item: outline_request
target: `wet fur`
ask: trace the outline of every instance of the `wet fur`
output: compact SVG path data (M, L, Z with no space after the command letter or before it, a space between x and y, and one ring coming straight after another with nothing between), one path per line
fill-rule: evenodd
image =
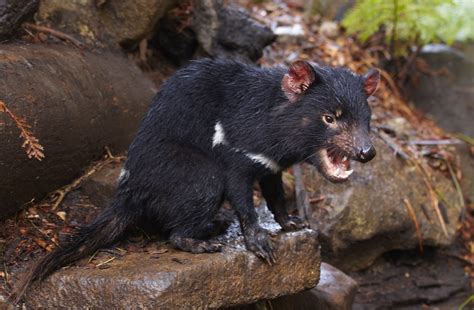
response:
M345 133L329 130L321 120L322 114L342 110L341 120L347 128L357 128L368 133L370 112L363 89L364 79L348 70L314 66L314 83L299 88L291 86L301 92L290 97L281 83L289 69L283 67L264 69L225 60L200 60L179 71L165 83L155 97L130 148L114 202L93 222L79 231L76 236L41 259L15 294L19 299L33 281L41 281L55 270L110 244L123 236L127 227L133 224L146 222L162 235L167 237L175 247L194 252L210 252L219 250L218 246L205 241L222 224L215 218L223 201L229 201L240 221L247 248L270 263L275 261L271 241L266 231L259 226L252 199L254 181L259 181L264 196L277 221L287 230L306 227L301 219L290 215L286 212L280 171L276 173L245 156L245 152L261 154L277 162L282 169L313 157L316 150L338 142L337 136ZM223 126L227 144L212 145L215 124L219 121Z

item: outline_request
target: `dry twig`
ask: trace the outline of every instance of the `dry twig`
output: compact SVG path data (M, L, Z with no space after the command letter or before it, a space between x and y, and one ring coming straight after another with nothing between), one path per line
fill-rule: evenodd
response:
M406 197L405 199L403 199L404 204L408 212L410 217L414 224L416 231L417 236L419 243L419 248L421 253L423 253L423 238L420 229L419 224L416 217L416 213L415 213L413 208L410 202Z
M445 236L448 236L448 234L445 222L438 205L439 203L438 197L433 185L431 183L431 177L421 163L418 162L416 158L413 156L410 158L410 162L421 172L422 178L428 190L429 198L430 196L431 203L442 229Z
M473 138L461 133L458 133L454 135L459 139L472 146L474 146L474 138Z
M34 221L29 220L30 224L39 232L44 236L58 247L60 247L60 245L52 238L46 233L42 230L36 225L32 222Z
M75 180L71 183L53 192L50 196L54 202L52 206L52 210L55 211L63 201L67 194L76 188L87 178L104 167L111 163L115 162L119 162L124 159L124 156L115 156L111 153L109 148L106 146L106 153L105 160L99 162L94 165L89 169L81 176Z
M117 258L115 257L113 257L109 259L108 260L101 262L94 266L99 267L111 262Z
M24 28L49 34L60 39L64 41L67 41L71 43L78 48L82 48L84 47L84 43L67 34L64 33L50 28L45 26L42 26L26 22L26 23L23 24Z
M395 155L400 155L403 159L408 160L409 160L409 158L408 154L404 152L400 146L396 143L394 139L392 139L389 135L382 131L374 130L374 131L381 139L383 141L395 152Z
M464 196L459 182L457 178L453 168L451 164L448 160L445 160L445 162L448 168L448 170L451 176L452 180L457 192L459 200L460 205L464 211L465 203Z

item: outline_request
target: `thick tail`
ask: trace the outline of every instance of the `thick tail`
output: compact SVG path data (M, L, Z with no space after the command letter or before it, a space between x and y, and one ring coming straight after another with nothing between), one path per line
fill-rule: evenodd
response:
M100 248L108 245L119 239L127 228L134 220L134 216L127 213L127 210L120 205L117 205L117 199L113 205L106 209L90 224L79 229L78 234L72 238L69 242L61 245L41 259L33 268L32 270L15 289L12 297L16 304L21 300L26 291L33 282L43 280L54 271L75 261L88 255L92 254Z

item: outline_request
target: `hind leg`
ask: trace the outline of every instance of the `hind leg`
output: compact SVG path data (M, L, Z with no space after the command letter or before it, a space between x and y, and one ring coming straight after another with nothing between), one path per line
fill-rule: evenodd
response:
M221 245L214 242L205 241L223 229L223 220L219 218L219 210L223 202L224 192L224 179L220 167L210 158L198 149L177 143L167 142L159 145L159 153L158 160L153 165L153 190L154 200L150 207L149 216L156 220L156 224L169 239L172 246L181 250L195 253L214 252L221 250Z
M222 208L219 211L210 222L205 221L199 226L195 226L190 230L185 230L178 228L171 233L170 240L171 245L176 248L185 251L195 253L206 253L218 252L222 250L222 245L220 242L205 240L209 238L225 232L234 219L234 213L230 210Z

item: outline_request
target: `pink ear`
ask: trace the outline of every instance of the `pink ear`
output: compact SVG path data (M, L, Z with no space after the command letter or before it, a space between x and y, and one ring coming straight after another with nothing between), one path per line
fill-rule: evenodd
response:
M368 98L370 96L377 90L378 85L380 81L380 71L377 69L372 68L364 76L364 85L363 87L365 92Z
M315 80L315 74L313 69L309 63L304 61L295 61L290 67L288 73L284 75L281 86L283 91L291 102L297 101L300 95L304 93Z

